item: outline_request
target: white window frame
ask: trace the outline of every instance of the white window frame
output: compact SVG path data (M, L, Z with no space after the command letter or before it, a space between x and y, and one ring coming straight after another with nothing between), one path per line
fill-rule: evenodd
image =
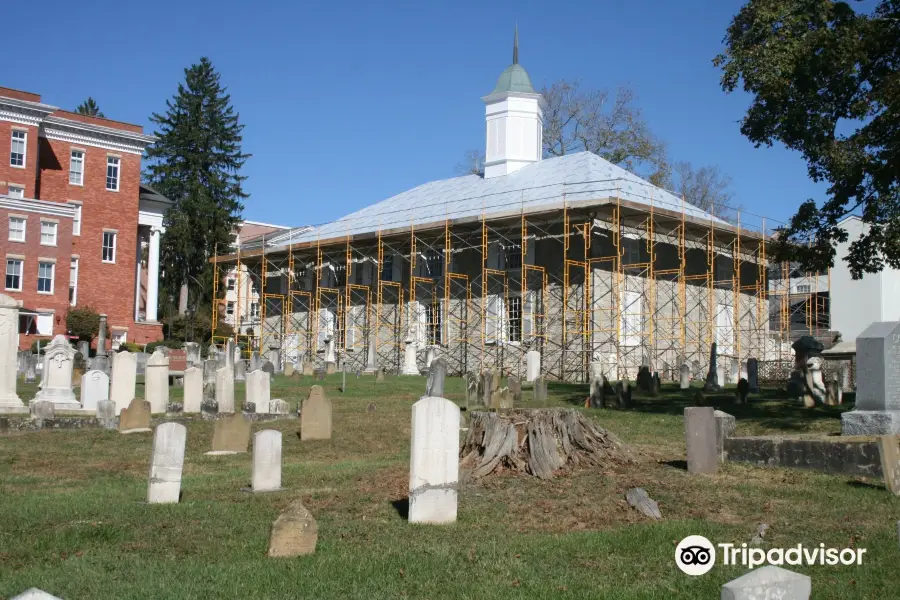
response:
M800 293L805 294L812 293L812 286L809 284L798 284L795 289L795 293Z
M235 302L233 301L227 301L226 303L225 312L226 316L230 317L234 317L235 311Z
M8 221L8 241L19 242L25 242L27 237L26 233L27 231L27 218L19 216L9 216ZM13 236L13 231L12 224L13 220L17 221L21 221L22 225L22 235L21 239L15 238Z
M25 186L16 184L11 184L11 182L8 186L8 190L7 195L12 198L25 199ZM16 190L15 192L12 190Z
M506 340L506 309L503 295L499 294L488 294L485 309L485 321L484 325L485 337L486 342L495 344L500 343Z
M101 254L101 262L107 264L115 264L116 260L117 246L117 232L113 231L102 231ZM112 259L105 259L105 252L108 247L106 244L106 236L110 234L112 240L112 244L110 248L112 253Z
M107 156L106 187L106 191L111 191L118 192L120 188L121 172L121 158L117 156ZM110 169L111 167L115 169L114 175L110 176ZM110 187L111 179L114 184L114 187Z
M28 131L14 128L11 133L10 142L10 158L9 163L11 168L25 169L27 164L27 151ZM22 164L20 165L14 163L13 158L14 151L13 149L14 145L19 138L16 138L17 134L21 135L22 149L21 156ZM17 151L15 154L19 154Z
M72 307L77 305L78 278L79 270L79 257L71 257L70 266L70 277L69 282L70 296L69 303ZM73 280L73 271L74 273L74 283Z
M79 202L71 201L67 203L75 208L75 214L73 217L73 221L72 232L73 236L81 236L82 218L82 204Z
M52 295L55 290L55 263L47 261L39 261L38 264L37 293L44 295ZM41 267L50 266L50 287L49 291L42 291L40 287L42 279L48 279L45 277L41 278Z
M57 246L58 238L58 222L41 219L40 224L40 245L45 246L51 246L53 247ZM52 231L52 241L45 241L45 225ZM50 235L48 232L48 238Z
M7 257L6 278L10 277L9 270L11 261L12 262L18 263L18 272L19 283L18 287L13 287L5 286L5 289L11 291L17 291L21 292L23 288L24 270L24 260L20 258ZM5 279L5 284L7 283L7 279ZM17 275L11 275L14 277Z
M260 305L258 301L251 302L250 315L251 319L258 319L260 315Z
M234 277L230 277L226 279L226 291L234 291L236 287L236 280Z
M79 149L72 149L70 153L69 185L84 186L84 175L86 159L86 151ZM80 164L80 170L75 170L74 167L76 164ZM76 154L81 155L76 158ZM73 175L75 176L73 181Z
M522 340L524 331L523 324L523 312L524 308L522 299L520 295L511 295L506 303L504 319L505 333L506 339L512 344L519 344ZM518 305L518 318L513 320L512 314L516 305ZM513 326L517 319L518 325L517 331Z

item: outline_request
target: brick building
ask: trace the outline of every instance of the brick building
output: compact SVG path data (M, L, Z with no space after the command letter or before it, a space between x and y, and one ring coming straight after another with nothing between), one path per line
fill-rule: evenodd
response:
M68 112L42 102L40 95L0 87L0 247L6 258L4 293L21 303L20 347L29 347L34 340L66 332L66 314L71 306L88 306L108 315L112 345L127 342L144 343L162 338L161 325L157 322L159 245L164 213L172 202L140 183L142 151L155 140L136 125Z

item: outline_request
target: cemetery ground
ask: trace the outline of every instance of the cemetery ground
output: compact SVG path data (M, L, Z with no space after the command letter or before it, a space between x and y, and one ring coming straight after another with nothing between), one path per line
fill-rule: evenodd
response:
M683 407L693 404L693 395L666 384L659 398L635 396L632 408L586 410L587 414L640 452L643 460L636 466L575 471L545 482L525 475L500 475L461 484L458 523L447 526L411 525L405 518L409 471L410 407L424 391L425 377L347 377L348 392L340 394L340 373L322 382L334 408L332 440L300 442L298 419L253 424L253 431L274 427L284 433L283 493L254 495L240 491L250 480L250 454L209 457L213 422L196 420L189 425L180 504L145 504L152 435L92 429L0 435L0 599L36 586L65 599L193 598L604 598L608 599L717 598L722 584L746 572L746 568L717 565L707 576L689 577L675 567L674 546L687 535L700 534L715 542L749 543L761 522L770 525L763 547L819 546L867 548L863 566L788 566L812 577L815 599L885 598L894 597L900 506L879 481L726 463L715 476L690 476L684 469ZM748 405L735 405L729 389L706 402L737 417L737 434L831 434L840 432L840 414L852 405L804 410L765 391ZM317 519L319 539L315 554L292 559L266 558L271 522L298 497ZM640 485L659 503L664 520L652 522L626 505L625 491ZM294 381L278 376L271 397L290 401L292 413L314 382L312 376ZM549 383L550 405L583 406L588 386ZM448 378L445 388L450 399L464 404L464 379ZM18 385L24 400L33 395L33 386ZM237 384L236 399L243 400L243 384ZM180 401L180 389L172 388L172 401Z

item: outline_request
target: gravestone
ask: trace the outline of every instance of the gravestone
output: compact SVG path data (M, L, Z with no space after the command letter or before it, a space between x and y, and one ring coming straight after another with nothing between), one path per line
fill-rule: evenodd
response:
M136 367L136 375L146 375L146 371L147 363L151 355L147 353L143 352L134 352ZM165 355L161 347L156 348Z
M169 422L157 426L154 435L148 486L147 501L150 504L178 503L179 500L187 432L186 428L183 424Z
M169 358L158 349L148 358L145 380L145 399L151 404L151 412L155 414L164 413L167 411L169 396Z
M767 565L749 572L723 585L721 591L720 600L809 600L811 593L811 577L772 565Z
M225 366L231 367L233 369L235 361L241 359L240 348L235 344L233 339L227 339L224 350L224 356Z
M117 413L127 408L135 396L136 380L136 360L134 354L127 351L123 351L115 354L113 361L114 365L112 370L110 398L116 405Z
M117 426L117 419L115 413L115 404L109 400L100 400L97 405L96 410L96 418L100 421L102 426L107 429L115 429Z
M842 392L848 392L852 391L851 384L851 365L850 361L842 361L840 368L840 380L841 388Z
M119 429L120 433L128 433L135 432L150 431L151 406L149 402L135 398L129 404L125 409L121 410L119 417Z
M891 435L900 433L900 322L875 322L868 327L857 337L856 344L856 408L852 411L844 412L841 417L843 435Z
M276 558L282 557L288 558L315 553L317 539L317 524L309 511L304 507L300 501L295 501L288 509L277 518L273 525L268 552L268 556Z
M507 386L508 387L513 405L520 405L522 400L522 391L521 384L518 378L512 375L508 377Z
M376 335L370 334L367 346L367 356L366 367L363 373L370 374L374 374L378 368L377 364L376 343Z
M86 364L90 362L90 342L85 340L81 340L77 342L77 350L82 356L83 362L84 360Z
M526 353L526 382L532 382L541 375L541 353L535 350L531 350Z
M80 393L81 408L85 410L96 410L100 401L109 400L109 390L110 384L109 377L101 371L97 370L91 370L81 376Z
M212 442L212 450L206 454L210 455L233 454L246 452L250 439L251 423L241 412L220 417L215 421Z
M253 492L268 492L281 490L282 452L282 432L275 430L263 430L254 434L253 439L252 471L251 476L251 488Z
M466 372L466 406L468 407L483 406L483 401L479 387L479 378L474 372Z
M332 403L326 396L322 387L317 384L310 388L308 398L302 402L301 415L301 441L331 439L332 433Z
M438 524L455 522L457 517L457 489L459 477L459 443L460 409L456 404L446 399L437 397L424 397L412 406L411 446L408 520L412 523L431 523Z
M52 595L37 588L30 588L24 592L11 598L11 600L62 600L61 598Z
M444 391L444 384L448 367L446 362L443 358L439 358L432 361L427 377L425 395L432 396L443 397Z
M333 337L328 336L325 340L325 344L324 361L327 365L329 363L336 364L335 345Z
M289 406L288 402L280 399L274 399L270 401L270 414L289 414Z
M740 364L740 377L738 378L748 379L748 376L747 361L742 361Z
M833 376L832 381L826 384L826 405L842 405L843 393L840 382L840 375L836 372Z
M97 349L95 355L91 362L91 370L100 370L112 377L110 370L110 362L106 347L107 337L107 315L100 313L99 330L98 328Z
M314 376L314 369L312 361L304 361L302 364L302 372L303 376Z
M219 350L215 344L210 344L207 351L207 360L211 360L218 361Z
M55 408L53 403L48 401L42 401L32 400L29 404L29 408L32 418L41 421L48 419L55 419Z
M185 349L170 349L167 356L169 363L168 365L170 373L183 373L188 366L187 353Z
M282 372L281 361L281 352L279 348L270 348L266 354L267 361L273 365L275 372Z
M747 379L749 386L749 393L759 393L759 375L758 360L753 357L747 358Z
M275 373L275 369L274 364L268 361L264 361L262 365L260 370L268 374L270 378L270 380L274 380Z
M486 369L481 375L481 389L483 400L483 406L489 407L492 406L492 400L495 394L500 389L500 373L495 369Z
M430 369L431 366L436 357L436 347L433 345L429 345L426 347L425 362L425 370Z
M682 363L682 364L679 370L680 372L680 389L689 389L691 381L691 369L687 363Z
M185 342L184 346L186 358L186 368L195 367L201 367L203 362L201 356L201 347L199 343L193 342Z
M29 352L26 359L25 370L25 374L24 378L26 383L34 383L37 379L37 356L34 354Z
M739 380L740 376L740 362L735 358L730 359L729 383L735 383Z
M505 410L514 408L512 397L509 389L505 387L497 390L492 394L490 407L497 410Z
M589 403L589 408L604 408L604 394L603 396L604 388L602 374L599 378L593 379L590 386Z
M228 366L216 370L215 395L218 413L233 413L235 410L234 397L234 376L232 367Z
M295 369L293 363L289 362L285 364L284 371L284 375L287 377L292 377L294 373Z
M736 402L740 404L746 404L748 400L749 392L749 384L747 380L742 378L738 382L736 392Z
M734 416L719 410L715 410L714 413L716 425L716 453L719 461L724 461L725 456L724 453L724 443L725 439L733 436L736 429L736 420Z
M652 374L649 366L644 365L639 368L638 375L636 381L636 386L641 392L648 393L651 391L652 381Z
M533 385L533 399L536 404L546 406L548 399L547 381L545 377L541 376L534 380Z
M658 372L654 372L651 379L649 392L651 396L658 396L661 390L661 382L660 377Z
M248 368L248 372L259 370L262 366L263 361L258 351L253 351L250 358Z
M885 486L889 492L896 496L900 496L900 446L898 446L898 437L893 435L888 436L880 436L876 439Z
M717 346L716 342L712 342L710 351L709 368L703 391L708 392L718 391L720 388L719 375L717 371Z
M213 359L209 359L203 362L203 381L204 385L209 384L215 384L216 378L216 372L218 369L218 362Z
M375 379L376 383L383 382L384 382L385 378L385 373L383 368L379 368L378 370L377 368L375 375Z
M417 349L417 345L414 339L409 338L405 340L404 359L404 363L401 371L401 375L419 375L419 371L416 360Z
M687 454L687 468L689 473L696 474L715 474L717 470L716 445L716 421L713 407L689 407L684 409L684 417Z
M52 402L58 408L78 409L80 407L72 389L72 376L76 351L69 344L65 336L57 334L47 348L43 360L43 370L42 377L35 400Z
M615 387L615 393L617 398L617 402L620 407L629 407L631 404L632 390L629 382L626 378L625 380L618 381Z
M235 381L246 381L247 371L247 362L243 360L236 360L234 366L234 377Z
M183 413L200 413L204 394L203 385L203 371L196 367L189 367L184 371L183 402Z
M265 371L257 370L248 374L246 379L245 396L246 403L253 403L255 413L260 414L264 414L269 413L270 407L270 376Z

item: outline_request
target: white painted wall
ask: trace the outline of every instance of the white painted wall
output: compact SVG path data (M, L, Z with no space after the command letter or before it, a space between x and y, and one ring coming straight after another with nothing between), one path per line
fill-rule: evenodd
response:
M542 122L541 96L537 94L504 93L486 97L486 133L485 178L509 174L527 165L542 160Z
M848 233L848 241L838 245L835 263L831 273L831 329L841 332L843 341L853 341L871 322L900 320L900 271L888 267L879 274L865 274L861 280L853 280L845 260L850 244L864 232L865 226L858 217L850 217L841 224Z

